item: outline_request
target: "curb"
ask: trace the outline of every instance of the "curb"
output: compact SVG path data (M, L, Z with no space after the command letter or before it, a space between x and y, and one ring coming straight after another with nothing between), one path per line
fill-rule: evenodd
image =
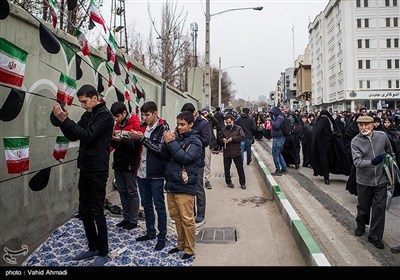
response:
M331 266L325 255L322 252L311 234L303 223L295 210L292 206L267 168L265 164L254 148L252 146L252 153L256 159L257 165L260 171L268 189L273 195L273 199L280 212L289 228L292 235L302 255L305 259L307 264L310 266Z

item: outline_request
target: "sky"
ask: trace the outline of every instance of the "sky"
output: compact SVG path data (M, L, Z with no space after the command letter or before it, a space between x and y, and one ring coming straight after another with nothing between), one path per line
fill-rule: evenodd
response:
M263 10L257 11L250 9L235 11L230 11L219 15L211 16L210 27L210 61L212 67L218 68L219 57L221 57L221 69L230 68L226 70L234 83L231 89L236 90L236 99L241 98L247 100L254 101L261 95L268 95L270 91L274 91L281 72L290 67L294 67L294 59L303 53L308 43L308 24L313 21L318 14L324 10L329 0L293 0L289 1L281 0L246 1L242 0L210 0L210 15L230 9L249 8L263 6ZM134 25L136 31L144 38L148 37L149 31L152 27L148 13L148 5L150 5L151 15L155 18L156 26L160 26L162 5L166 0L125 0L127 20L127 25ZM198 26L197 50L199 55L204 57L205 43L205 20L206 0L176 0L178 10L183 8L187 13L186 25L188 34L190 34L190 23L196 22ZM110 25L111 0L104 0L101 12L109 27ZM245 68L233 67L241 65Z

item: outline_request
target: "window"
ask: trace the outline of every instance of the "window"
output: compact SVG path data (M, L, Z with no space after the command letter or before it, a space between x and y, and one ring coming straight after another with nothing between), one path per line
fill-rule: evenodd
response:
M339 52L342 51L342 47L341 43L338 43L338 46Z
M397 0L393 0L393 6L397 6Z
M399 40L400 39L396 38L394 40L394 46L395 48L399 48Z
M396 27L398 26L398 17L394 17L396 18L393 18L393 26Z
M396 88L400 88L400 80L396 80L395 82L396 84Z
M356 0L356 7L361 7L361 2L360 4L361 0Z
M366 69L370 69L370 60L366 60Z
M390 80L388 80L388 87L389 89L392 88L392 81Z
M390 27L390 18L386 18L386 27Z
M357 41L358 48L362 48L362 41L363 40L359 39Z
M361 19L357 19L357 28L361 28Z
M371 81L369 80L365 81L367 82L367 88L371 88Z
M367 39L365 41L365 48L370 48L370 41L371 40Z
M392 67L392 63L390 59L388 59L387 62L387 69L391 69Z
M385 5L386 7L390 6L389 0L385 0Z
M391 48L391 40L389 37L387 40L386 38L387 48Z
M364 22L365 26L363 27L368 28L369 26L369 19L364 19Z
M342 62L339 62L339 72L343 71L342 70Z
M363 65L362 60L358 60L358 69L362 69L363 67Z
M395 59L395 68L398 69L400 68L400 60L399 59Z
M364 7L368 7L368 0L364 0Z
M363 81L361 80L359 80L359 88L362 89L363 87Z

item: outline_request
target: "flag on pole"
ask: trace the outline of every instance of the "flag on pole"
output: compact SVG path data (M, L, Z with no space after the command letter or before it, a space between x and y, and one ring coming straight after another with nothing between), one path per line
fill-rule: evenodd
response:
M113 71L111 67L106 63L106 69L108 73L108 87L111 87L112 83L113 85L112 75L112 71Z
M28 53L22 49L16 46L3 38L0 38L0 82L7 84L17 86L21 88L24 77L27 57Z
M104 21L94 0L91 0L90 9L90 19L95 22L102 25L104 29L105 33L107 33L106 26Z
M62 73L61 73L58 86L57 96L57 100L61 102L63 102L69 105L71 105L75 94L77 85L77 81L74 79Z
M7 165L8 173L9 174L21 173L25 171L29 170L29 137L4 137L3 139L5 150L5 156Z
M82 52L85 56L88 55L90 55L90 52L88 42L84 34L78 29L77 30L77 37L80 48Z
M107 50L107 57L109 62L111 60L113 62L115 61L115 57L117 50L117 43L114 38L110 32L109 36Z
M59 8L57 3L56 0L44 0L44 6L46 7L48 4L50 8L50 13L52 17L52 20L53 28L55 28L57 24Z
M70 141L64 136L57 136L55 145L54 147L53 156L56 160L60 160L64 159L68 150Z

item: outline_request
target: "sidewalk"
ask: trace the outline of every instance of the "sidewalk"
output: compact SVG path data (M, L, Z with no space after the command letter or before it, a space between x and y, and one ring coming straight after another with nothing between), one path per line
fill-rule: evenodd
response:
M236 243L224 244L196 243L196 257L192 266L305 266L306 264L284 220L274 202L271 193L269 192L259 171L255 157L250 165L244 165L247 189L240 189L236 168L233 162L231 167L232 179L235 188L231 189L225 184L223 166L223 159L222 154L212 154L211 173L211 179L212 189L206 189L207 201L205 223L199 230L217 227L232 227L236 229L237 239Z

